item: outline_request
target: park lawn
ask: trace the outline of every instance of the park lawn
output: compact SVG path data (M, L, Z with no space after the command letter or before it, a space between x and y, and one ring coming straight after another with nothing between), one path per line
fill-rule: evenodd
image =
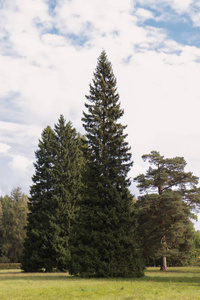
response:
M189 267L185 268L171 268L166 272L159 271L159 268L148 268L145 273L145 277L138 279L129 278L99 279L84 279L71 276L65 273L21 273L20 270L0 270L0 299L7 299L11 300L20 299L28 299L33 300L37 299L46 300L56 299L60 300L65 299L109 299L113 300L122 299L126 300L137 299L177 299L181 300L190 299L200 299L200 268L196 267Z

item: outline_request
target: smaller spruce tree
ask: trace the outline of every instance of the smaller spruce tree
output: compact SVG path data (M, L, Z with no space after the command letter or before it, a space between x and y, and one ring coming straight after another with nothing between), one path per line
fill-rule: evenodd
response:
M70 122L66 123L62 115L57 123L53 131L49 126L45 128L42 134L42 138L39 142L39 148L36 152L35 174L33 177L33 184L30 191L31 196L30 199L27 230L27 236L24 245L24 252L22 264L22 269L27 272L32 271L38 271L42 269L49 271L56 269L62 271L67 269L67 265L70 258L69 246L68 242L72 224L77 209L77 205L80 195L79 191L81 184L81 170L83 162L82 155L80 149L80 143L78 135Z

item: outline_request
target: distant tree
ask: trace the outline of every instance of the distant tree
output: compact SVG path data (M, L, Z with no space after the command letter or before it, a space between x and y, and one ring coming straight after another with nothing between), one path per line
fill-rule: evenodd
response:
M3 222L2 224L3 220L3 215L2 200L1 201L2 197L0 197L0 258L2 254L1 253L3 241Z
M196 230L198 231L195 231L194 238L195 249L199 251L198 254L199 257L200 255L200 230Z
M120 107L119 97L116 85L116 80L113 73L111 64L108 60L104 50L99 57L97 67L94 75L93 84L90 85L90 94L86 97L89 102L85 104L87 112L84 112L83 125L86 131L86 145L84 149L85 161L85 166L83 176L83 194L80 206L80 210L74 227L73 228L70 243L72 257L70 271L71 274L79 274L82 276L114 277L121 276L139 276L143 275L143 266L135 236L134 224L131 211L132 197L129 191L130 180L127 175L132 165L130 149L125 139L127 135L122 132L127 127L120 124L119 119L123 116L124 112Z
M192 264L196 266L198 264L200 267L200 230L196 230L198 231L194 231L194 239L193 237L194 246L190 254L190 259L191 257L190 263L194 263Z
M21 188L16 188L11 191L11 196L6 195L5 197L1 197L1 205L2 209L1 214L1 231L2 235L1 242L1 260L12 262L20 262L23 248L23 244L25 236L25 227L27 223L28 199L26 195L22 193Z
M157 258L162 257L161 269L167 270L167 256L176 259L183 259L187 257L192 247L193 234L194 230L192 223L190 219L195 217L192 211L200 202L200 189L196 187L199 179L190 172L185 172L184 169L186 165L185 159L181 157L169 158L165 158L156 151L152 151L150 154L141 156L145 162L147 160L151 165L145 174L138 175L135 179L138 183L139 190L144 193L135 204L137 210L138 228L140 239L143 249L143 253L146 258Z
M81 170L83 162L82 155L80 149L80 140L75 130L70 122L66 123L62 115L57 123L53 131L49 126L42 132L42 138L39 143L39 148L36 152L35 174L32 179L34 184L31 186L30 195L31 193L29 208L30 212L28 216L27 235L24 245L24 252L22 264L23 271L38 271L43 268L47 271L51 271L55 268L61 271L66 270L70 255L68 242L72 224L77 208L77 202L80 196L79 192L81 184Z

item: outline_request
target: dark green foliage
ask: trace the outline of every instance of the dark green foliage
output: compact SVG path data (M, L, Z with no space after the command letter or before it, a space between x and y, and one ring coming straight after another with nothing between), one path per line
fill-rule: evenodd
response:
M6 195L5 197L0 197L0 211L1 217L0 215L1 245L1 255L0 259L3 263L4 261L13 263L20 262L22 253L24 239L25 237L25 227L27 223L28 199L26 195L22 193L21 188L16 188L11 192L11 196Z
M48 269L52 269L54 265L51 265L51 256L53 262L55 259L55 252L52 245L54 243L55 227L53 231L54 217L55 204L53 201L53 168L54 164L53 160L54 156L54 148L55 136L53 131L49 126L42 132L42 138L39 142L39 149L35 152L37 161L34 165L35 167L35 174L32 179L34 181L30 191L31 195L29 206L28 222L27 229L27 237L24 244L24 253L22 263L22 269L26 271L34 272L44 267Z
M177 192L171 191L165 191L162 195L154 194L145 195L139 199L135 205L135 208L138 208L138 214L137 218L139 226L138 227L138 231L143 250L144 257L146 258L147 263L153 260L164 256L177 261L181 261L187 258L193 243L193 226L189 218L190 214L188 207Z
M2 221L3 215L3 210L1 200L0 201L0 258L2 254L1 253L3 242L3 219Z
M79 192L81 184L81 169L83 162L80 150L80 142L75 129L73 129L70 121L66 124L62 115L53 131L49 126L43 131L41 140L39 143L39 148L36 152L35 174L33 177L33 184L30 191L31 196L30 200L27 230L27 236L24 246L24 253L22 267L24 271L39 271L43 269L50 271L57 269L61 271L66 270L70 255L68 241L72 223L77 209L77 202L80 196Z
M166 159L157 152L153 150L151 153L142 157L145 161L147 159L151 165L144 176L144 173L135 178L138 183L139 190L146 193L135 203L137 213L138 227L138 232L143 250L143 254L148 262L155 258L167 257L177 261L181 261L187 258L193 245L193 238L194 230L193 225L190 219L195 217L191 210L199 203L200 195L199 190L196 186L199 179L191 174L193 173L184 171L186 164L185 160L181 157Z
M83 181L83 198L81 202L80 209L73 231L71 238L71 251L72 257L70 270L71 274L78 274L82 276L114 277L119 276L139 276L143 275L143 264L139 255L139 250L135 239L134 224L131 209L132 197L128 189L130 181L127 175L132 165L131 159L130 148L125 140L126 136L123 132L126 127L121 125L118 120L123 116L124 111L120 108L119 97L116 86L116 80L113 74L111 65L108 61L104 50L99 58L93 82L90 86L90 95L86 97L89 103L85 104L87 110L84 114L83 121L83 125L86 130L84 152L86 162L84 170Z
M200 255L200 231L198 230L196 231L195 231L194 235L194 239L195 249L199 251L199 257Z
M190 256L188 262L188 264L196 266L198 266L196 265L200 266L200 231L198 230L196 231L194 231L193 238L193 247L191 251L190 252Z

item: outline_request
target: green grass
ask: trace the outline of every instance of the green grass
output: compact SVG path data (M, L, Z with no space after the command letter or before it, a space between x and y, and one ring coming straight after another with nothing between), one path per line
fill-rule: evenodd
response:
M20 269L20 263L0 263L0 270L4 270L15 269Z
M83 279L74 277L64 273L28 273L30 274L21 273L20 270L0 270L0 299L7 299L11 300L20 299L32 300L35 299L46 300L56 299L60 300L65 299L95 299L113 300L122 299L126 300L137 299L174 299L182 300L189 299L200 299L200 268L196 267L188 268L171 268L166 272L162 272L157 268L148 268L145 273L145 277L140 279L125 279L121 278L117 279Z

